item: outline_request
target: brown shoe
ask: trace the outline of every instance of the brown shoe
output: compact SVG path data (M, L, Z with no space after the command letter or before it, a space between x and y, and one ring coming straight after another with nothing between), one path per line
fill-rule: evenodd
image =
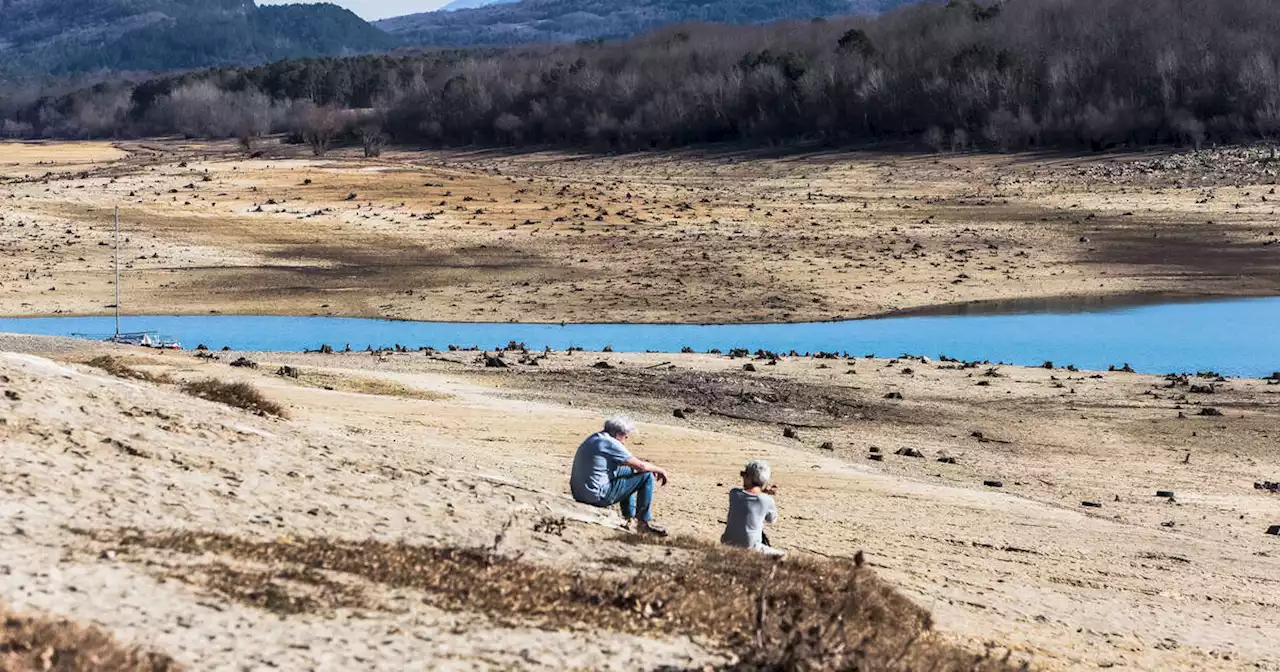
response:
M638 521L636 529L637 533L645 533L650 534L662 538L668 537L668 531L663 527L654 524L650 522Z

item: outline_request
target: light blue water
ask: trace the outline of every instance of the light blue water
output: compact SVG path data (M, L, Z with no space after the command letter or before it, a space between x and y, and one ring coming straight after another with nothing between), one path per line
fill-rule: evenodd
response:
M1059 367L1072 364L1087 370L1129 363L1139 371L1157 373L1212 370L1226 375L1260 377L1280 370L1280 298L1155 305L1085 313L918 317L907 317L839 322L756 325L637 325L619 324L561 325L501 323L437 323L315 317L239 316L156 316L124 318L124 331L155 331L180 340L187 349L203 343L216 350L226 345L238 350L304 350L330 344L336 349L393 346L446 348L449 344L493 349L514 340L536 349L576 346L591 350L679 352L686 345L701 353L711 348L811 352L842 352L888 356L908 354L1033 365L1052 359ZM111 317L89 318L0 318L0 332L104 337L114 332Z

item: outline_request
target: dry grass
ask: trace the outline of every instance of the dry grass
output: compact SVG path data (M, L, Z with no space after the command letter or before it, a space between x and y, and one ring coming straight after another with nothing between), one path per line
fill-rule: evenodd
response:
M224 404L249 411L259 415L286 418L287 414L282 406L268 399L253 385L243 382L234 382L230 383L211 378L184 382L181 387L183 392L199 398Z
M182 669L173 659L163 654L146 652L122 646L109 635L95 628L87 628L68 621L29 616L20 616L0 609L3 628L0 632L0 670L8 672L48 671L67 672L164 672Z
M557 629L596 628L649 636L687 635L706 639L738 654L734 669L823 670L858 670L862 669L1011 670L1006 661L962 651L934 634L930 615L877 578L870 569L850 562L792 559L777 564L762 556L685 539L677 543L695 552L691 563L636 563L630 580L618 581L600 575L532 564L485 549L417 546L376 541L354 542L322 538L257 542L219 533L178 532L158 535L129 532L91 535L125 548L132 546L196 555L212 553L263 565L292 568L295 576L310 571L346 573L386 586L422 590L442 609L485 613L497 619L519 621ZM226 575L222 584L208 586L239 601L255 589L235 585L235 575ZM293 609L307 603L279 595L265 598ZM321 596L314 598L341 604L342 596ZM324 583L309 582L323 593Z
M385 396L419 400L436 401L448 399L449 395L416 388L394 381L376 378L357 376L348 376L322 371L303 371L297 381L307 386L339 391L380 396Z
M166 578L204 587L235 601L283 616L310 613L328 613L337 608L369 608L371 603L358 587L331 580L321 572L308 567L296 568L290 567L258 570L238 568L219 562L196 567L184 567L180 570L166 574Z
M174 382L171 376L165 373L157 374L135 368L121 358L110 355L101 355L85 362L88 365L102 370L116 377L155 383L170 383Z

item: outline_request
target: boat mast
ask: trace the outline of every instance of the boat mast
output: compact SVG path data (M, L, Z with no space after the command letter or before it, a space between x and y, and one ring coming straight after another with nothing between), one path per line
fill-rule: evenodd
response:
M115 336L117 340L120 335L120 296L119 243L119 209L117 204L114 211L115 272Z

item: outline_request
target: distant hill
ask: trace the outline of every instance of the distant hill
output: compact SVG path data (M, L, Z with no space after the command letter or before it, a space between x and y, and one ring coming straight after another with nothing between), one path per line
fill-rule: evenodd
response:
M510 4L493 4L463 11L432 12L393 18L375 22L378 27L408 43L431 46L555 42L632 36L662 25L690 21L735 24L760 23L784 19L804 19L854 13L871 13L887 10L914 0L525 0ZM461 2L485 2L481 0L457 0Z
M280 59L320 55L344 55L393 48L399 42L343 8L330 4L293 5L257 7L252 0L0 0L0 77L61 75L103 70L167 70L230 65L247 65Z
M465 9L474 9L497 4L508 4L520 1L518 0L453 0L436 11L450 12Z

